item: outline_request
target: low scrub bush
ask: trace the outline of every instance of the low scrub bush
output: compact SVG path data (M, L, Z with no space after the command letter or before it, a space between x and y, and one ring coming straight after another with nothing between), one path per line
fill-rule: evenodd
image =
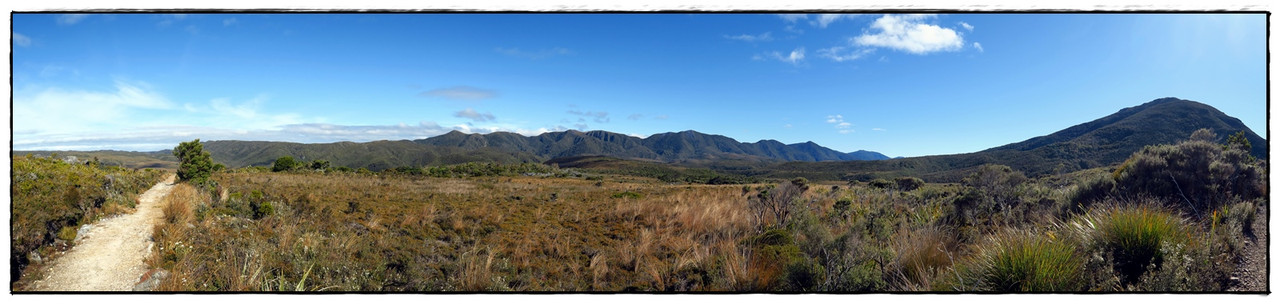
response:
M1199 219L1221 206L1240 201L1249 201L1264 196L1267 181L1264 168L1244 150L1240 149L1244 144L1221 145L1211 142L1217 136L1207 129L1201 129L1192 134L1191 139L1172 145L1149 146L1131 156L1114 174L1117 191L1129 196L1153 196L1161 198L1170 205L1185 211Z

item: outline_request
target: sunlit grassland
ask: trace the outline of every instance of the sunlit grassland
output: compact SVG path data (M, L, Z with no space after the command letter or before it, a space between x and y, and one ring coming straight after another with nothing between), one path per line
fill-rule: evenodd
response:
M1224 291L1234 283L1229 279L1266 197L1265 163L1241 156L1235 147L1216 145L1194 138L1190 142L1144 149L1123 166L1032 178L1002 165L982 165L957 184L927 184L911 177L865 183L811 182L802 178L749 185L693 185L632 176L606 175L437 177L389 172L360 174L322 171L216 173L211 188L178 187L169 198L165 224L156 228L157 250L149 263L175 273L160 289L188 291L649 291L832 292L933 291L1064 292L1099 291ZM1170 155L1191 159L1196 162L1160 163ZM1167 191L1171 186L1189 195Z

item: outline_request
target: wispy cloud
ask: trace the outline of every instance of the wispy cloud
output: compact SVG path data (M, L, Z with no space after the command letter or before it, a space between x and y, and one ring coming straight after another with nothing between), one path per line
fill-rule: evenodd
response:
M833 60L837 62L841 62L855 60L861 58L874 52L874 49L869 48L853 49L846 47L833 47L829 48L821 49L817 52L819 56Z
M494 115L488 112L482 113L478 112L471 108L466 108L466 109L455 113L454 116L457 117L470 119L474 121L479 122L491 121L495 119Z
M787 23L792 24L798 23L801 21L807 21L812 26L820 28L826 28L831 24L844 19L852 19L858 17L860 14L814 14L810 19L810 15L802 14L781 14L777 15Z
M40 135L44 135L110 128L130 121L130 114L140 110L174 108L173 103L161 95L149 89L145 83L121 81L116 81L113 91L97 91L69 90L58 88L48 88L34 92L15 92L13 103L13 116L14 132L25 131Z
M86 14L61 14L56 17L56 23L60 25L73 25L78 23L89 16Z
M825 28L829 25L837 21L844 19L852 19L858 16L858 14L818 14L815 20L811 21L811 24L817 27L821 28Z
M805 57L805 48L801 47L795 49L786 55L776 51L760 54L753 56L753 60L762 60L771 59L789 63L794 65L798 65L802 63Z
M972 46L980 52L985 52L982 46L979 42L974 42L973 41Z
M468 86L455 86L451 87L439 88L422 92L418 94L421 97L436 97L457 100L480 100L492 98L497 96L496 92L492 90L484 89Z
M937 16L924 14L926 15L884 15L873 22L871 26L873 32L864 34L851 39L854 44L862 46L880 47L903 51L920 55L942 51L953 51L960 50L964 44L963 37L953 29L925 23L926 20Z
M594 122L601 123L606 123L610 122L609 113L601 111L600 112L586 111L586 112L574 110L570 110L566 112L566 113L587 118L591 118ZM582 119L579 120L582 121Z
M835 129L837 129L839 134L846 134L854 132L852 128L853 125L850 123L845 121L842 115L838 114L834 115L828 115L825 122L833 125Z
M532 51L522 50L518 48L507 48L499 47L494 50L501 54L514 57L533 59L543 59L556 56L569 55L573 54L573 52L567 48L557 47Z
M974 28L975 27L965 22L962 21L957 23L968 31L973 31Z
M875 131L886 131L885 129L881 128L873 128L870 130Z
M270 111L268 105L270 98L264 94L245 100L217 98L202 102L175 103L146 83L120 80L109 90L72 90L57 88L26 88L14 92L13 111L13 147L18 150L91 150L110 149L140 151L152 151L171 148L180 142L198 138L205 140L255 140L299 142L303 143L413 139L438 135L453 130L468 132L490 132L503 131L531 135L568 129L562 126L528 129L510 125L462 125L445 127L433 122L424 121L416 124L372 125L341 125L324 123L323 119ZM468 109L454 114L460 117L471 118L477 122L493 122L493 115ZM604 122L608 122L608 114L603 112L581 112L584 116Z
M756 35L744 34L734 36L726 35L725 34L724 38L732 40L737 40L747 42L763 42L772 41L773 37L771 36L771 32L766 32L761 34Z
M12 43L17 46L26 47L30 46L31 42L31 38L16 32L12 32Z
M804 20L807 20L808 16L805 14L778 14L777 16L789 23L793 23Z
M160 16L161 20L157 24L158 26L165 27L169 26L179 21L183 20L188 16L185 14L165 14Z

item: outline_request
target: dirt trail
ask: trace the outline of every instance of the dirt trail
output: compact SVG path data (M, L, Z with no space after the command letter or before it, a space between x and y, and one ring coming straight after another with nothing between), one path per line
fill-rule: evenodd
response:
M1240 266L1231 276L1239 281L1227 291L1233 292L1245 292L1268 291L1268 258L1267 253L1269 244L1268 217L1269 208L1259 208L1259 214L1253 225L1254 237L1246 240Z
M134 213L102 220L94 224L66 254L53 261L51 266L44 271L46 277L32 284L32 291L131 291L138 280L148 269L144 262L150 251L152 245L151 236L154 226L162 220L161 199L170 192L176 177L171 174L165 181L158 183L139 197L139 202Z

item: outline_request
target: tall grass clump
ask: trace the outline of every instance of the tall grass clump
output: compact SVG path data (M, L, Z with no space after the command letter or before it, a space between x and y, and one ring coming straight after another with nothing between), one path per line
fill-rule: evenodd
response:
M893 247L896 253L896 258L891 268L896 287L903 290L931 290L932 282L943 270L952 265L954 252L958 245L953 234L941 227L931 226L900 234L893 242Z
M1083 279L1085 271L1083 258L1079 255L1075 244L1040 235L1023 232L1014 232L1010 231L993 235L986 245L979 248L977 254L962 265L958 265L946 282L940 285L942 290L969 291L1025 292L1071 292L1083 290L1086 286Z
M1130 284L1138 280L1148 269L1157 270L1161 267L1165 259L1165 246L1173 246L1186 245L1189 238L1188 228L1182 223L1181 217L1171 212L1147 205L1137 205L1111 209L1102 211L1098 219L1095 241L1106 253L1111 255L1114 269L1120 277L1123 284Z

